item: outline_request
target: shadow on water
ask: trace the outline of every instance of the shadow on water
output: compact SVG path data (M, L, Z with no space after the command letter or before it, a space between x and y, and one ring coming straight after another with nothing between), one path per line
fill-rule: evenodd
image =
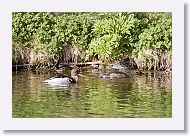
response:
M95 76L98 71L87 70L83 71L84 77L80 77L78 84L72 84L69 86L49 86L43 83L44 80L56 74L52 72L45 73L31 72L13 72L13 108L13 117L16 118L62 118L168 118L172 117L172 91L171 76L166 74L162 72L146 72L141 76L132 76L128 78L120 79L103 79ZM69 75L67 72L65 74Z

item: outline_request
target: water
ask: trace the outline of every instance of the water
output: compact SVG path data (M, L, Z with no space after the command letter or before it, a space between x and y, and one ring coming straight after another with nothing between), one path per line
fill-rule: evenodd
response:
M142 76L131 76L130 78L120 79L103 79L96 76L96 74L101 71L88 69L81 72L86 76L79 78L79 83L66 87L64 86L49 86L43 83L44 80L56 74L52 72L38 72L34 71L26 72L27 71L19 72L13 72L13 76L12 80L13 84L12 101L13 118L172 118L172 94L171 77L164 73L145 72Z

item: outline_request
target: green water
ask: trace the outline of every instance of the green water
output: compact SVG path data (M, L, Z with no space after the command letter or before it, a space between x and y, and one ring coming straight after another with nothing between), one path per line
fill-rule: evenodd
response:
M164 74L147 72L147 73L141 76L131 76L130 78L122 79L102 79L95 76L98 71L91 70L87 70L82 72L86 77L79 77L79 83L73 84L69 87L65 87L49 86L43 83L42 81L54 75L54 73L26 72L13 72L12 84L13 89L12 96L12 114L13 118L172 118L172 96L171 77Z

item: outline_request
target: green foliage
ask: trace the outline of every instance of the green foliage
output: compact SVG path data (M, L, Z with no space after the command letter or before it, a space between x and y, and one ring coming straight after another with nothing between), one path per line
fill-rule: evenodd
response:
M13 41L31 49L40 52L49 52L50 54L57 55L64 50L64 47L68 45L73 45L79 49L84 51L88 60L93 57L97 56L99 60L105 61L120 60L125 54L136 56L144 49L150 49L155 51L164 52L171 52L172 48L172 17L171 13L162 13L158 12L146 13L122 13L118 12L114 13L72 13L39 13L35 12L35 13L29 12L31 13L13 13L12 20L12 33Z
M87 47L88 44L91 40L92 35L91 34L92 21L88 18L88 13L82 14L83 13L78 14L70 13L61 14L51 13L13 13L13 41L20 43L21 43L25 46L30 46L32 49L40 51L46 51L53 54L57 54L63 50L64 46L70 44L74 44L78 45L78 47L82 49Z
M92 30L95 35L95 38L94 38L89 46L89 51L88 49L87 54L90 53L90 55L94 53L94 55L99 55L99 58L103 60L108 60L108 58L115 59L116 59L122 56L127 51L127 47L128 49L130 48L130 44L133 40L131 35L131 31L133 31L134 26L136 21L138 21L134 18L134 14L128 13L129 14L119 13L105 13L104 18L100 20L97 21L94 25Z
M108 34L101 37L98 37L92 40L92 41L89 46L89 48L86 52L87 54L91 56L92 55L98 55L100 60L105 60L109 59L109 57L113 54L113 50L119 46L119 42L118 42L120 37L118 36L120 35L110 35Z
M156 17L152 18L151 19L152 15L151 13L149 17L152 22L150 22L146 28L140 33L138 37L140 39L134 45L134 49L136 49L136 51L139 51L143 49L149 49L156 50L161 52L166 51L171 51L172 49L172 21L171 14L167 14L167 13L165 14L158 14ZM158 16L160 17L157 17Z

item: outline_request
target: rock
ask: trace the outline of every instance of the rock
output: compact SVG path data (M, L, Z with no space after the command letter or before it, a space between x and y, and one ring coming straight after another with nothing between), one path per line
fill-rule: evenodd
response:
M112 78L110 79L117 78L125 78L128 76L124 73L120 72L112 72L108 73L105 73L99 74L99 77L104 78Z
M121 62L120 62L113 64L112 65L112 69L122 70L123 69L127 68L132 69L137 68L137 66L133 59L125 58L127 59L125 59Z
M112 69L118 69L119 70L127 68L126 67L124 64L120 63L114 63L116 64L112 64Z

